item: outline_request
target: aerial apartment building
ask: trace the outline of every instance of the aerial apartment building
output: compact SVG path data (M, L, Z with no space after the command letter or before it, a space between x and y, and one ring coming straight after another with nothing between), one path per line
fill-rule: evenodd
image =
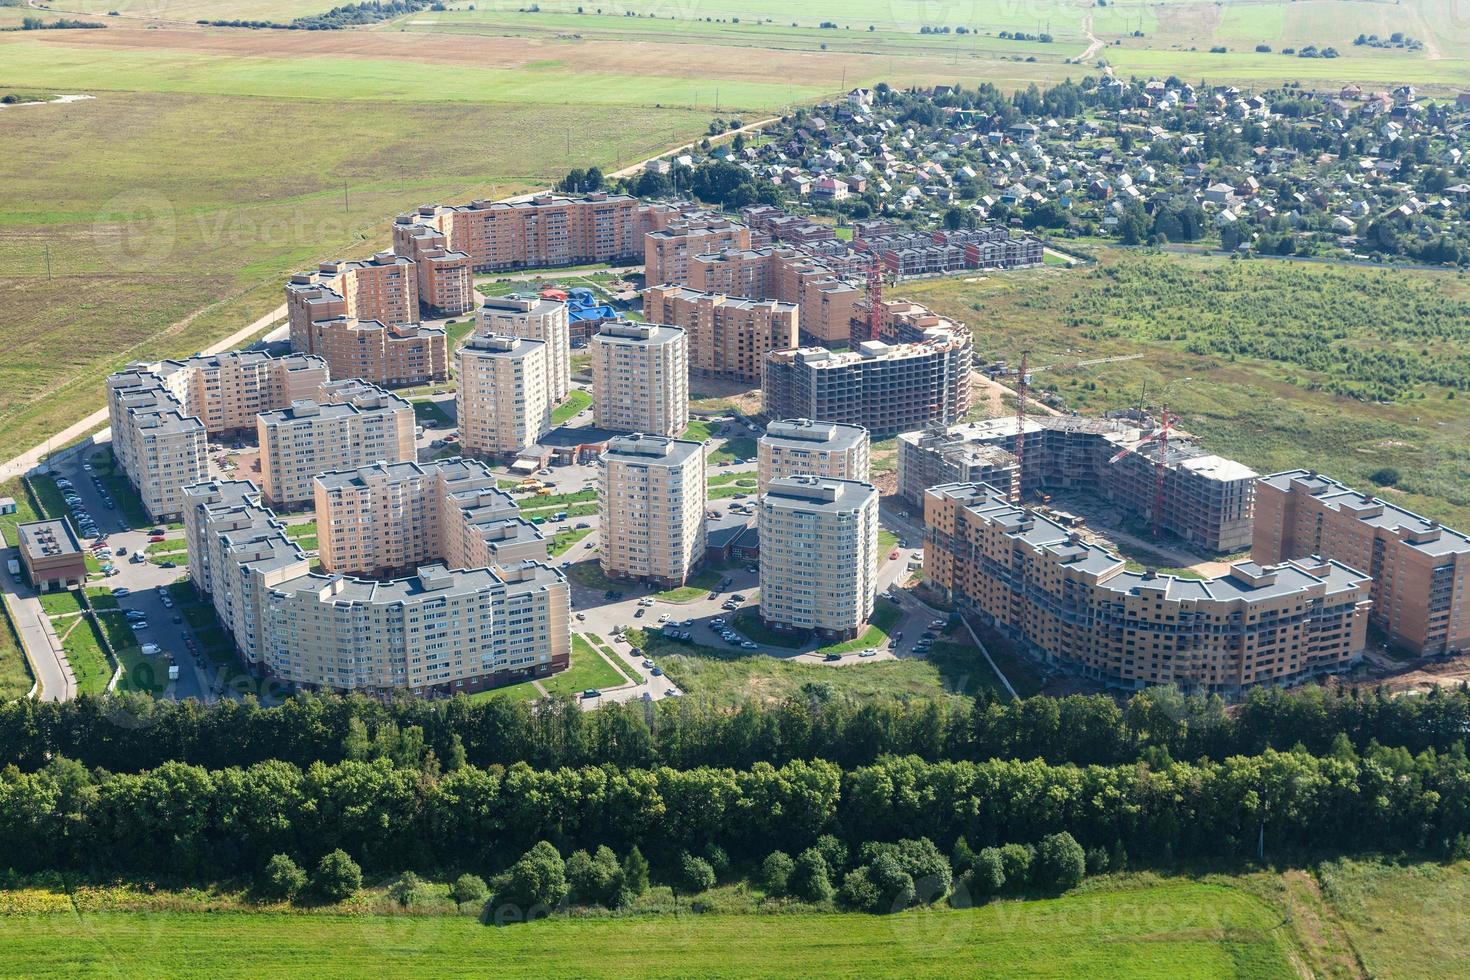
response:
M930 488L925 495L924 580L964 610L974 612L1049 662L1108 683L1131 688L1170 683L1191 691L1236 692L1256 685L1292 683L1314 675L1348 669L1362 658L1370 601L1370 578L1339 562L1313 556L1266 566L1253 561L1237 562L1224 577L1200 580L1129 570L1121 558L1085 541L1080 533L1011 503L995 488L973 484L951 484Z
M743 249L728 249L713 253L696 255L690 258L687 285L695 290L756 299L773 299L798 306L798 326L805 343L846 345L850 339L854 314L863 293L856 285L841 278L827 265L791 248L762 247Z
M870 475L870 440L867 430L860 426L805 419L784 419L769 423L757 444L758 492L764 493L771 480L800 475L812 475L828 479L868 483Z
M750 229L744 225L716 215L696 214L668 223L662 230L650 231L644 237L645 283L649 285L668 284L685 284L690 282L691 258L730 249L740 250L751 248Z
M366 465L375 462L400 462L416 460L415 434L417 426L413 406L407 400L355 379L325 384L316 398L293 401L288 407L256 416L263 501L272 508L299 508L314 502L313 479L320 473Z
M474 271L496 271L601 262L636 263L643 259L644 207L638 199L627 195L598 192L577 196L541 194L527 200L507 201L476 200L465 206L426 205L398 219L398 224L423 224L444 233L450 250L467 253Z
M644 318L649 322L681 327L688 337L689 370L705 375L759 384L764 357L769 351L796 347L798 340L798 314L796 305L773 300L751 300L704 292L678 285L651 286L644 291Z
M682 587L705 558L706 463L702 442L653 435L637 434L611 439L601 461L603 472L599 488L601 564L605 576L634 579L670 588Z
M365 260L333 260L321 263L316 270L292 275L286 286L286 301L292 350L308 353L318 353L310 346L308 327L316 321L344 317L375 320L390 324L406 324L419 322L418 272L411 258L384 250Z
M428 555L404 577L382 580L310 571L310 562L247 481L210 481L186 489L185 527L195 588L211 604L245 660L257 670L309 689L382 693L405 689L417 695L467 693L566 669L570 645L569 593L564 577L546 565L506 554L506 561L462 565L447 555ZM461 513L460 525L483 533L485 525L473 526L475 506L440 507ZM425 494L443 493L444 483L423 483ZM477 500L484 492L474 489L461 494ZM526 535L540 538L528 524Z
M764 488L759 499L758 522L761 545L759 573L761 618L774 629L811 631L825 639L843 640L858 637L872 614L877 587L879 512L879 492L869 483L809 475L774 478Z
M1019 477L1022 502L1032 501L1040 491L1074 490L1092 494L1118 505L1137 518L1152 520L1158 486L1158 443L1150 438L1157 425L1147 418L1091 418L1076 416L1029 416L1020 430L1014 416L952 426L931 426L898 436L898 484L900 495L919 507L927 488L945 483L986 483L1008 492ZM1204 550L1232 554L1250 545L1257 473L1239 463L1204 451L1191 436L1177 430L1171 434L1165 462L1160 528ZM1024 437L1024 473L1019 473L1015 453Z
M295 401L315 397L329 379L328 364L320 357L294 353L275 358L263 351L242 350L209 355L199 355L183 360L164 360L150 368L178 398L185 413L199 418L210 435L255 430L257 414L285 407Z
M514 336L474 335L458 351L456 406L462 450L472 455L512 456L536 444L550 427L553 404L547 389L549 344Z
M571 389L571 338L568 303L529 294L513 293L503 297L486 297L478 310L475 333L481 336L494 335L519 337L543 342L546 346L546 387L553 405L559 404L566 399Z
M428 318L440 318L460 315L472 309L475 297L470 257L467 253L449 248L447 235L436 228L413 221L410 216L400 216L393 226L393 253L413 262L420 314Z
M1466 609L1470 582L1470 538L1393 504L1349 489L1340 483L1309 470L1292 470L1261 477L1256 488L1253 558L1259 562L1276 562L1307 554L1324 556L1361 570L1371 578L1372 613L1369 620L1386 634L1390 645L1423 656L1450 655L1470 648L1470 612Z
M682 434L688 424L688 336L682 328L664 325L615 321L606 323L592 339L593 408L595 425L606 429L674 437Z
M184 508L183 488L206 478L208 454L207 433L198 416L185 413L182 403L164 382L146 366L135 365L110 376L107 383L109 416L114 458L153 520L175 519Z
M971 339L967 330L932 328L919 343L892 345L866 340L854 351L836 354L824 348L804 348L767 354L761 390L765 414L772 418L809 418L861 426L880 439L938 422L952 422L964 415L970 404Z
M410 324L386 324L382 321L342 316L312 322L307 329L307 349L325 360L333 378L356 378L385 387L410 386L448 380L447 338L444 328Z

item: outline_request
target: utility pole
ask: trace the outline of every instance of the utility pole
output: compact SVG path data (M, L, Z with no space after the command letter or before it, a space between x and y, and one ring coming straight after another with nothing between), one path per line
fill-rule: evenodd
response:
M350 211L349 198L349 193L348 188L344 185L343 192L344 212Z

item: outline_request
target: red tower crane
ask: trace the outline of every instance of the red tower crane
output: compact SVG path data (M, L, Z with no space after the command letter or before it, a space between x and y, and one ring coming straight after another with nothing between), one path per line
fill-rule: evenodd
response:
M1137 442L1124 448L1108 461L1114 463L1131 453L1138 452L1143 445L1156 441L1158 445L1154 473L1154 488L1150 515L1152 533L1156 540L1162 535L1162 514L1164 502L1169 433L1177 420L1164 405L1161 409L1161 420L1158 428Z
M868 303L868 340L875 341L881 340L883 275L881 256L875 254L868 268L866 288Z

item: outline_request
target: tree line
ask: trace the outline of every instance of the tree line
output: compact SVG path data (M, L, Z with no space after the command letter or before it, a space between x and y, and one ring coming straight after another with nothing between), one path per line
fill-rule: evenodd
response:
M5 863L14 871L138 872L194 880L258 873L277 854L309 868L336 850L375 873L498 873L543 841L561 852L638 849L671 875L681 873L684 855L758 863L774 846L799 855L829 836L849 848L924 839L947 853L965 841L961 868L977 878L992 876L980 853L1016 841L1034 841L1064 833L1092 852L1127 854L1159 867L1180 859L1243 859L1263 850L1268 858L1378 850L1470 856L1470 765L1462 749L1445 753L1379 748L1360 756L1343 739L1330 755L1273 751L1214 762L1082 766L1015 760L929 762L915 757L891 757L847 771L822 759L740 769L591 766L538 771L526 765L457 768L438 772L376 760L298 767L280 760L216 770L172 762L142 773L110 773L56 758L34 773L0 769L0 838L7 842ZM863 864L875 861L883 848L870 848Z
M144 695L85 696L65 703L20 700L0 705L0 762L33 772L58 755L113 772L136 772L176 761L218 770L277 759L297 766L385 758L406 766L505 766L523 762L540 769L607 764L628 768L717 766L744 769L762 761L780 765L799 759L825 759L851 769L890 755L911 755L927 760L1041 759L1054 764L1105 765L1225 758L1299 746L1321 756L1342 740L1362 753L1377 744L1418 752L1451 750L1470 733L1470 689L1438 689L1415 699L1311 687L1293 691L1261 688L1230 709L1219 698L1183 695L1171 688L1152 688L1121 702L1104 694L1000 701L990 696L859 700L839 697L816 685L799 697L769 705L746 703L734 709L689 698L606 706L589 714L568 698L531 704L511 698L377 701L361 697L299 695L276 707L226 699L214 705L154 700Z

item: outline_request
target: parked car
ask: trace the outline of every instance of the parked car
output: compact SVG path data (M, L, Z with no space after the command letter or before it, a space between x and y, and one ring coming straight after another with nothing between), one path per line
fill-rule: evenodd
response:
M160 534L151 534L147 540L151 543L159 543L164 541L165 537Z
M840 661L842 658L842 654L833 652L825 655L823 660L829 662Z
M591 699L600 697L603 693L597 689L587 689L582 692L581 697L584 699Z
M149 623L145 620L135 620L130 623L131 628L135 631L141 631L148 628Z
M859 653L859 657L866 658L876 657L878 651L874 649L864 649Z

